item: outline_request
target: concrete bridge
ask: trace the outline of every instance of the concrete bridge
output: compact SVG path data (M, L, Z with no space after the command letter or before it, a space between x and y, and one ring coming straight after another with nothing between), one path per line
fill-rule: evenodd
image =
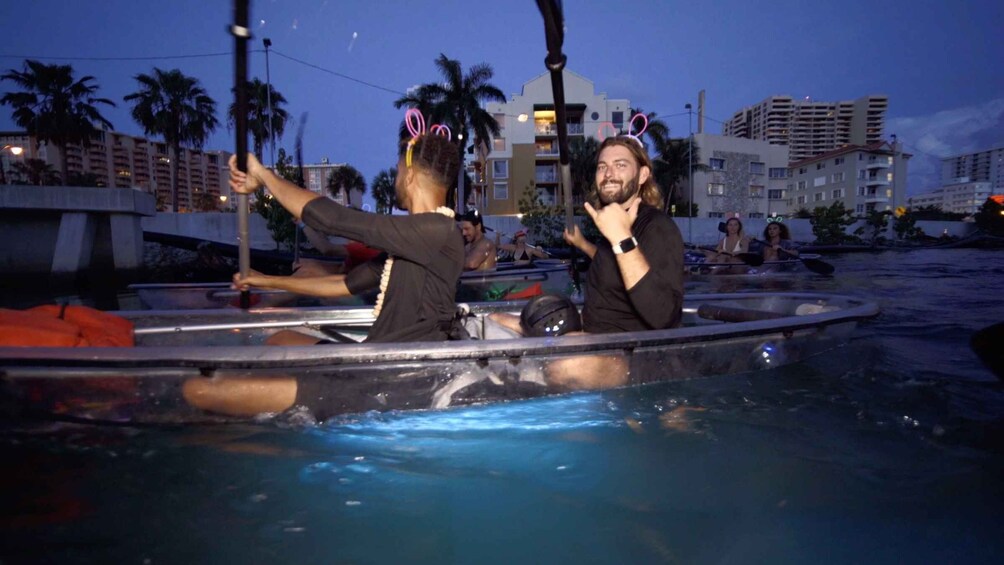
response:
M0 189L0 275L70 274L96 267L110 267L119 272L142 268L143 244L142 217L156 215L154 196L132 189L48 186L2 185Z

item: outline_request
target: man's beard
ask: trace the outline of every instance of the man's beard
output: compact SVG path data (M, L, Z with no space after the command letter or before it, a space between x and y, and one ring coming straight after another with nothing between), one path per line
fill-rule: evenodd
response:
M597 193L600 203L604 206L614 203L624 204L639 192L638 177L635 178L620 186L620 189L612 193L604 190L602 186L597 186ZM607 184L617 184L613 180Z

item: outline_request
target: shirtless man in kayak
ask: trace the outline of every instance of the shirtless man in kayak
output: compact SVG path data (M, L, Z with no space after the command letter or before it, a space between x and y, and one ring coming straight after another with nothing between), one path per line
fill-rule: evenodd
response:
M475 210L467 213L461 217L460 226L465 242L465 256L464 271L489 270L495 270L497 250L495 244L485 236L485 230L480 213Z
M459 162L455 147L443 136L421 132L402 148L396 187L398 207L410 211L408 216L377 215L344 207L327 198L294 185L262 166L252 154L247 157L247 174L237 170L235 158L230 161L230 187L237 193L251 193L262 185L293 215L321 232L357 240L384 251L382 256L359 266L347 274L316 277L270 277L254 273L236 281L238 285L278 288L324 297L346 296L374 288L381 290L374 310L376 320L368 332L367 342L406 342L447 340L457 311L454 299L464 257L463 242L450 209L444 206L449 185L458 176ZM306 402L331 395L315 388L328 384L325 379L278 378L192 379L183 384L183 395L191 405L204 409L235 416L287 410L302 399ZM324 341L316 336L285 330L274 334L268 342L275 345L308 345Z

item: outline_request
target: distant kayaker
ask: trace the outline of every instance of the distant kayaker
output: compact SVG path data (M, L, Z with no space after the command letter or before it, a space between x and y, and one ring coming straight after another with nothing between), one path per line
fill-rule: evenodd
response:
M779 222L771 222L764 228L763 235L764 240L761 242L761 252L765 261L773 261L786 260L799 257L799 253L791 239L790 233L787 225Z
M714 252L708 252L708 260L717 263L745 263L735 255L749 252L749 248L750 238L745 235L742 223L737 217L731 217L725 223L726 234L719 242Z
M536 258L544 259L549 258L549 254L542 249L538 247L530 245L526 242L527 237L526 231L521 230L516 232L512 239L512 243L500 243L501 234L496 232L496 246L499 252L505 252L511 257L515 265L528 265Z

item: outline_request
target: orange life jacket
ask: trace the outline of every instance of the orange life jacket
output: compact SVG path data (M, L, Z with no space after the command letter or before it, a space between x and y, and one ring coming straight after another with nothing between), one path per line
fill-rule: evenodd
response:
M134 345L133 324L128 320L119 316L84 306L72 306L45 305L23 310L0 309L0 346L40 347L129 347Z

